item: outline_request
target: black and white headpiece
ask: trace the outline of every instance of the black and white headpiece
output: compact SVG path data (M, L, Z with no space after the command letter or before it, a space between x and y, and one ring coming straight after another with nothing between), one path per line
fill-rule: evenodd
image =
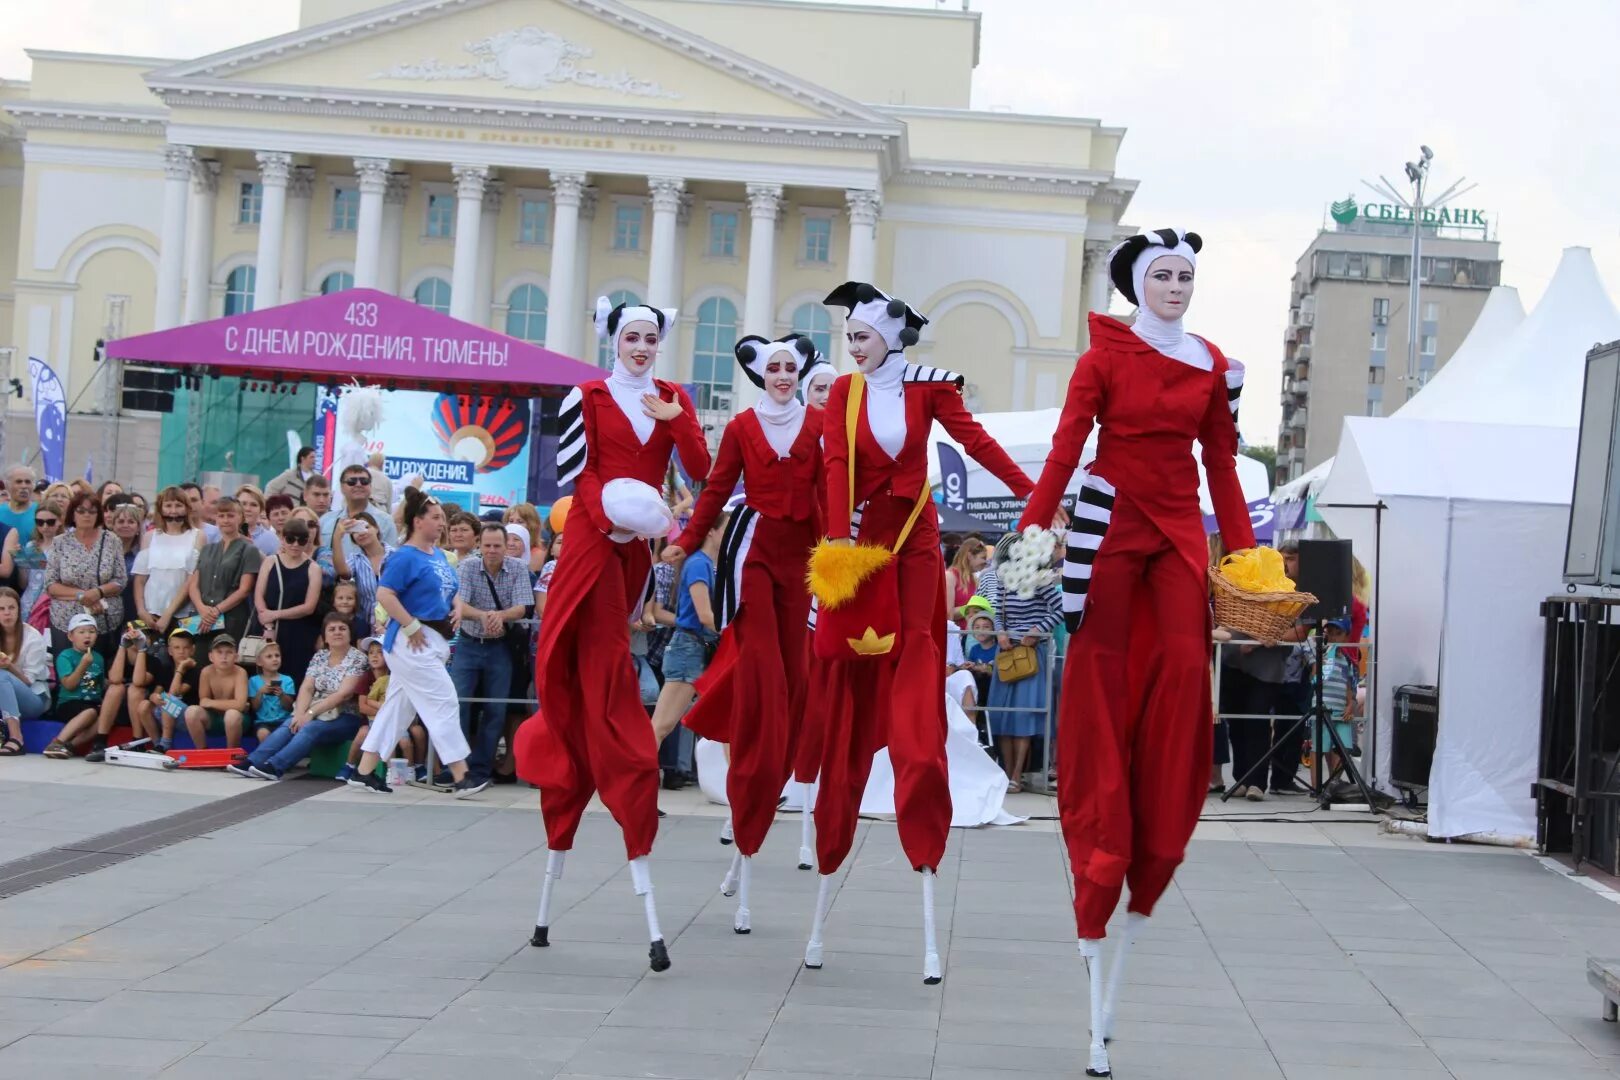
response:
M921 329L929 320L904 301L892 298L871 284L851 281L843 284L828 294L822 303L847 308L849 318L869 325L883 337L891 352L899 351L918 342Z
M615 307L608 298L604 296L597 299L595 313L595 325L598 338L605 340L611 338L616 341L618 334L623 327L638 321L654 322L662 336L675 321L677 313L675 309L661 309L649 306L620 304Z
M1182 256L1196 267L1197 255L1204 243L1198 234L1178 229L1161 229L1135 235L1115 246L1109 256L1109 276L1116 289L1134 306L1140 306L1140 290L1148 267L1154 261L1168 255Z
M735 356L745 375L756 387L763 389L766 366L771 357L781 352L791 352L799 365L798 374L799 384L803 385L812 372L823 366L830 366L809 337L800 333L792 333L773 341L757 335L749 335L739 340L734 349Z

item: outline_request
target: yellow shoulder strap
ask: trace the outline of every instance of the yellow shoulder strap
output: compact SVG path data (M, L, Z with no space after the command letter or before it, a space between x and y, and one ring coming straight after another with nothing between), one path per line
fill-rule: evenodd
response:
M846 404L846 417L847 464L850 510L852 517L855 509L855 485L857 429L864 393L865 382L864 375L858 372L852 374L850 387Z

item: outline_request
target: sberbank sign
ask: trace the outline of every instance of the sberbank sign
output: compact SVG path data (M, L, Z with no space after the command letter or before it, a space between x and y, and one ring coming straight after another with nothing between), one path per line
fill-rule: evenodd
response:
M1359 217L1363 220L1395 224L1411 224L1412 212L1404 206L1385 203L1358 205L1353 196L1330 204L1330 216L1340 225L1349 225ZM1488 228L1484 210L1444 207L1439 209L1425 208L1422 219L1424 225L1432 227Z

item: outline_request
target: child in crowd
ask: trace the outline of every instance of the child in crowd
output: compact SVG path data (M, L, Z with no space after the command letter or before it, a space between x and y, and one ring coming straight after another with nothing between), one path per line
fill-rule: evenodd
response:
M249 705L254 717L256 739L262 743L275 728L287 720L295 700L296 688L290 676L281 672L282 658L280 647L274 642L266 642L260 650L257 660L259 672L248 679Z
M333 587L332 600L332 610L343 616L350 623L352 639L358 641L369 636L372 630L369 618L362 618L358 611L358 587L354 581L340 581Z
M57 738L51 741L44 751L46 758L64 759L72 756L72 746L94 727L93 751L99 755L106 750L107 738L124 700L124 687L109 685L105 661L94 650L98 630L94 616L80 612L71 618L67 633L69 645L56 656L57 694L52 717L64 724ZM122 671L122 654L120 650L116 658Z
M1348 750L1354 745L1354 714L1357 698L1357 677L1354 665L1341 646L1349 639L1350 619L1342 618L1328 621L1325 625L1325 634L1329 644L1324 654L1323 687L1323 705L1343 746ZM1343 765L1325 728L1321 727L1314 735L1317 752L1324 754L1328 777L1333 776ZM1310 648L1307 642L1299 648ZM1310 657L1314 663L1314 649Z
M389 678L385 652L378 637L366 637L360 641L360 647L366 654L370 670L369 686L363 683L358 698L358 711L364 722L351 742L347 762L335 778L341 784L354 776L362 751L362 745L369 731L370 724L379 711L386 694Z
M184 717L194 747L205 748L209 733L224 733L227 749L240 746L248 700L248 680L245 670L236 664L236 641L229 633L219 633L212 638L209 648L209 664L198 673L198 703L186 709Z
M136 654L132 679L134 690L131 715L136 736L154 738L156 752L165 753L172 747L176 721L188 707L198 704L195 681L190 672L196 667L194 638L187 629L179 628L171 632L162 654L144 647Z

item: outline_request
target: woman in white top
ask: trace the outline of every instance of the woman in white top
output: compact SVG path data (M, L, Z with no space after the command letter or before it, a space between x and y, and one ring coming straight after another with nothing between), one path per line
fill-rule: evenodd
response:
M155 529L144 536L133 567L135 611L162 639L166 638L178 614L187 604L187 582L196 565L203 542L203 531L190 527L190 509L183 490L177 487L165 488L157 499L158 517Z
M0 717L4 722L4 739L0 743L0 756L16 756L23 753L20 723L22 719L34 719L44 714L48 706L48 689L49 655L44 635L23 620L19 595L10 587L0 587Z

